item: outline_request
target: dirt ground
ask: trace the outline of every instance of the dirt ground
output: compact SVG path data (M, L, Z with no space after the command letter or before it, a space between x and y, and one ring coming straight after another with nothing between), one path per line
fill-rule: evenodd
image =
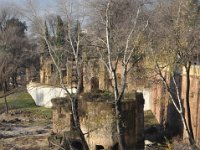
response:
M23 111L15 110L11 110L13 111L8 114L0 114L0 150L44 150L48 149L48 137L51 133L51 123L49 120L35 116L32 116L31 113Z

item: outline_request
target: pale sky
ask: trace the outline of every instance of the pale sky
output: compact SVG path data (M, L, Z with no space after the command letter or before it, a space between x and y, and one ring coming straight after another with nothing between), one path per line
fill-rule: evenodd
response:
M4 4L3 5L9 4L7 5L13 4L22 5L20 6L25 6L26 5L26 1L28 0L0 0L0 5ZM44 8L50 6L51 5L52 7L54 3L55 5L55 0L31 0L34 2L38 4L39 4L39 6Z
M40 8L46 8L48 9L50 7L54 7L56 3L57 0L33 0L31 1L38 4ZM0 0L0 5L2 5L9 4L7 5L15 4L23 6L25 6L27 2L27 0ZM85 1L83 0L71 0L71 2L76 3L76 4L82 2L80 1Z
M37 13L41 13L46 11L47 13L47 11L50 12L55 12L55 1L57 0L32 0L32 2L36 5L39 12ZM0 6L2 7L6 6L4 7L16 7L16 6L20 8L20 7L25 8L26 8L27 4L27 0L0 0Z
M0 0L0 9L4 7L7 8L9 8L8 7L12 9L13 7L15 10L19 10L19 13L24 13L20 19L26 21L27 27L28 25L28 31L30 28L31 22L28 17L22 17L25 16L23 15L28 16L29 8L27 7L28 2L27 1L29 0ZM32 0L34 7L35 10L36 8L37 15L41 16L45 16L49 14L59 14L58 10L59 10L56 2L59 0ZM71 0L69 1L73 2L73 12L77 13L78 12L79 12L79 14L83 7L81 5L79 8L80 1L81 2L85 1L83 0ZM27 15L26 14L27 12Z

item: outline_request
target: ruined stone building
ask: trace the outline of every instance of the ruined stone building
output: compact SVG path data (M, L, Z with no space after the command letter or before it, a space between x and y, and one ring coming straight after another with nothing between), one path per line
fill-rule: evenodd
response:
M110 99L109 98L95 97L94 99L88 98L84 98L84 96L80 98L81 101L79 110L81 114L80 118L81 122L81 127L86 136L87 141L91 150L107 149L114 150L118 150L118 146L117 137L114 102L113 103L114 98ZM127 100L123 101L122 105L123 115L123 120L125 128L124 136L127 146L130 150L136 146L136 145L144 140L144 113L143 109L144 105L144 100L142 94L136 94L136 96L133 96ZM113 88L112 86L113 84L108 72L105 66L99 59L95 58L91 58L88 60L83 62L81 70L82 76L83 94L89 92L94 93L98 91L108 91L112 92ZM51 137L50 141L53 140L59 144L63 143L63 135L70 137L71 142L76 146L81 146L81 141L76 135L73 130L72 116L70 111L69 102L67 99L57 98L52 100L53 106L53 133L56 135ZM55 84L56 71L53 63L51 59L45 58L41 58L40 80L41 84ZM73 75L74 70L73 59L68 59L65 65L61 68L63 77L63 80L68 87L76 87L76 81L74 73ZM136 89L134 79L131 74L128 76L128 80L126 93L134 95ZM119 83L120 84L122 73L122 68L119 67L117 71L117 75ZM61 136L59 140L59 135Z
M84 92L88 92L96 89L106 91L112 91L113 89L113 85L111 77L110 77L106 67L105 66L101 61L100 59L96 58L91 58L88 60L83 62L81 70L82 74L82 82L83 90ZM56 73L56 69L54 65L52 60L49 58L41 58L40 79L40 83L52 85L60 82L58 80L58 76ZM63 80L67 87L76 87L76 76L73 71L77 72L74 69L74 64L73 59L68 59L66 63L62 65L61 69L62 71ZM134 76L135 71L134 70L128 74L127 80L127 84L126 93L131 93L137 90L136 86L137 87L142 85L143 86L144 84L142 80L137 80L135 74ZM117 74L118 81L119 85L122 81L122 79L121 81L123 69L121 64L118 65Z
M115 110L113 100L108 97L104 98L95 96L95 98L89 97L83 97L79 99L81 99L79 111L80 111L80 121L81 127L83 132L91 150L98 150L102 149L111 150L118 150L118 143L116 125L115 114ZM132 150L138 143L143 141L144 137L144 117L143 108L144 100L142 94L136 94L136 96L131 99L128 99L122 103L122 110L124 126L125 126L124 131L124 137L126 145L128 150ZM69 101L65 98L57 98L52 100L53 104L53 131L56 135L51 136L49 140L55 142L53 143L62 144L65 136L67 136L70 140L76 149L82 150L81 141L73 130L72 116L70 111L69 105ZM61 135L60 137L57 135Z

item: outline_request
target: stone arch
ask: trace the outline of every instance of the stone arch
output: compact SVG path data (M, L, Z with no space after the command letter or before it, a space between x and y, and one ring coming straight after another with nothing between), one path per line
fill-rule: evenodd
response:
M99 89L99 79L96 77L92 77L90 81L90 87L91 91L98 91Z

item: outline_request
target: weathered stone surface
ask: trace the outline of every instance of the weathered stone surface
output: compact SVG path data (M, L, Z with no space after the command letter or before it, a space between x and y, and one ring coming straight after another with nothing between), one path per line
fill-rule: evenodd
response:
M93 94L94 97L81 97L80 103L81 107L80 108L80 112L85 112L82 113L80 118L81 128L90 147L90 149L95 149L102 146L106 149L110 149L113 147L117 147L117 137L115 107L114 103L109 98L109 96L112 97L112 95L107 95L108 101L104 95L98 94L95 95ZM124 136L126 143L128 149L135 147L137 143L144 139L144 115L143 108L144 100L141 94L135 94L135 100L133 100L134 97L122 103L122 110L124 126ZM68 111L64 111L63 109L66 109L68 105L65 104L67 103L66 99L58 99L53 100L54 107L53 108L53 129L54 133L59 134L64 134L64 136L68 137L70 141L75 141L80 143L80 139L77 134L73 130L72 126L73 126L71 115ZM84 98L89 98L88 100L82 99ZM96 96L96 100L92 99ZM100 100L101 95L103 100Z
M196 75L192 75L190 78L190 87L191 85L190 92L190 103L191 117L193 130L194 136L196 140L198 145L200 146L200 74L198 74L200 71L200 69L199 68ZM184 103L185 107L186 105L185 99L186 89L186 77L184 74L182 77L182 95ZM185 113L187 116L187 111ZM193 71L192 74L195 74Z
M178 133L182 135L183 135L182 125L181 124L179 115L170 101L169 96L167 92L162 84L153 84L151 88L152 89L151 94L151 109L154 114L159 122L164 125L164 127L168 128L171 130L175 129L177 134ZM193 66L191 67L190 76L190 106L192 123L194 135L196 141L199 146L200 146L200 98L200 67L198 66ZM185 98L186 92L186 78L185 71L183 68L181 73L175 77L179 84L179 86L178 84L180 90L182 101L183 99L184 106L186 106ZM168 74L166 74L168 82L169 83L170 82ZM187 117L187 111L185 108L185 113Z
M83 68L83 80L84 92L90 92L94 90L96 91L99 89L100 90L113 92L113 84L114 86L111 76L110 78L110 74L105 66L102 62L102 61L96 58L92 59L91 59L84 63ZM138 86L143 87L145 83L144 83L143 79L141 84L140 82L140 86L137 82L139 81L135 78L133 78L135 73L135 71L131 71L128 75L127 80L128 81L127 84L126 92L132 93L133 92L136 90L136 86L138 89ZM118 67L116 71L117 75L118 85L121 86L122 84L123 69L123 65L122 62L118 62ZM94 78L95 80L95 85L94 82ZM114 61L113 62L114 64Z
M54 98L56 99L52 99L53 109L54 109L52 117L53 121L53 132L58 134L62 134L65 131L70 131L72 127L72 117L70 109L71 109L69 103L69 99L65 98Z

